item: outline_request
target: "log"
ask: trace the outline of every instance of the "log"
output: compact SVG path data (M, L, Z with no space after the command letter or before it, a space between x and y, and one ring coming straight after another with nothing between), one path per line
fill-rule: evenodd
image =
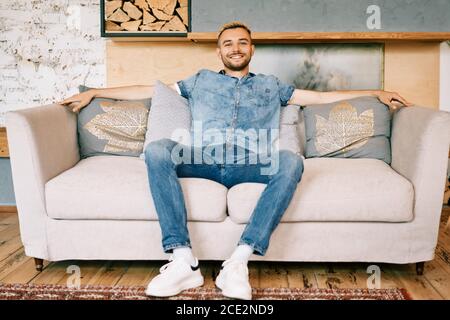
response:
M168 15L162 11L157 9L153 9L152 11L155 17L159 19L159 20L163 20L168 21L172 19L172 16L170 15Z
M178 0L178 1L180 5L180 7L187 7L188 5L188 0Z
M114 11L122 6L122 1L106 1L105 4L105 16L108 17L112 14L114 13Z
M184 25L188 26L189 22L188 15L188 8L186 7L179 7L181 8L177 8L176 11L181 18Z
M165 24L161 30L162 31L186 31L186 27L185 26L178 16L174 16L169 22Z
M106 25L105 26L107 31L121 31L124 29L121 26L111 21L106 21Z
M189 25L188 0L135 0L131 1L113 0L105 0L105 29L109 31L134 31L138 30L145 31L179 31L186 32Z
M121 26L124 29L128 31L137 31L139 27L141 24L142 20L139 20L135 21L131 21L122 23Z
M166 22L162 21L158 22L152 23L151 24L141 25L140 28L141 31L160 31L162 27L163 27Z
M126 22L130 20L130 17L124 12L119 8L110 16L108 18L109 21L120 22Z
M147 0L147 2L153 11L155 9L162 11L167 14L172 16L177 3L177 0Z
M146 25L153 23L156 19L156 18L145 10L143 12L143 24Z
M145 10L149 11L149 8L148 4L146 0L135 0L134 4L136 4L134 5L140 8L145 12Z
M162 9L166 14L170 15L174 15L174 11L177 4L177 0L168 0L166 6Z
M134 5L130 2L126 1L123 6L123 10L128 14L128 16L135 20L137 20L141 18L143 14L141 10L140 10Z

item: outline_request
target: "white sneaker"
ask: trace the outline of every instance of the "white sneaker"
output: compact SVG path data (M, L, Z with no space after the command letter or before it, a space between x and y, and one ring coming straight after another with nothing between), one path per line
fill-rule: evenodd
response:
M173 296L178 294L184 290L201 286L203 285L204 279L199 268L199 263L197 259L196 260L197 267L192 267L185 259L181 258L174 259L171 255L169 259L170 262L164 265L160 269L160 274L153 278L148 285L145 293L150 296L165 297Z
M219 274L216 279L215 283L218 288L222 290L222 294L227 297L232 298L247 300L251 300L252 296L252 289L249 282L249 273L247 263L241 261L228 259L222 264L222 268Z

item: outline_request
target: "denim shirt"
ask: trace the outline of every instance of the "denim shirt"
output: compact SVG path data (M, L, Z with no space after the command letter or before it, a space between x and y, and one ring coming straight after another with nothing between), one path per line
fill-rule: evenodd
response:
M219 144L237 145L258 154L258 144L262 144L260 138L266 131L278 133L280 117L280 106L286 106L296 87L282 83L277 77L272 75L256 74L250 73L240 79L225 74L223 70L219 72L203 69L194 75L184 80L177 82L181 95L188 99L192 117L191 136L195 136L195 130L201 129L203 142L201 146ZM220 133L224 138L224 142L213 138L208 138L207 129L210 133L215 131ZM257 145L250 143L248 137L251 132L256 133L257 137L250 135ZM275 139L269 135L267 139Z

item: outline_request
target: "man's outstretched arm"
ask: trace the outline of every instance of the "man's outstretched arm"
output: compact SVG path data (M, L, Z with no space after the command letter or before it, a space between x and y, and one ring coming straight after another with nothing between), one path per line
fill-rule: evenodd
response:
M395 109L401 104L405 106L411 106L412 104L408 102L402 97L398 93L379 90L360 90L338 91L323 92L317 91L296 89L288 103L302 106L335 102L341 100L350 99L363 96L371 96L376 97L383 103L391 108Z
M153 86L139 85L135 85L131 86L127 86L110 88L92 89L72 96L64 100L56 103L63 105L66 105L70 107L73 112L77 112L89 104L90 101L94 98L108 98L120 100L137 100L151 98L153 95ZM177 90L177 85L173 84L168 85L174 90Z

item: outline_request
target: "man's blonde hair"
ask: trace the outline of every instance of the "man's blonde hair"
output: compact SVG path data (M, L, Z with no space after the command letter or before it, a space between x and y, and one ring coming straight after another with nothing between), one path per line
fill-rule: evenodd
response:
M251 40L251 31L249 27L244 23L239 21L233 21L223 25L220 29L218 33L217 42L218 45L220 45L219 40L222 33L226 30L232 29L241 28L245 29L249 34Z

